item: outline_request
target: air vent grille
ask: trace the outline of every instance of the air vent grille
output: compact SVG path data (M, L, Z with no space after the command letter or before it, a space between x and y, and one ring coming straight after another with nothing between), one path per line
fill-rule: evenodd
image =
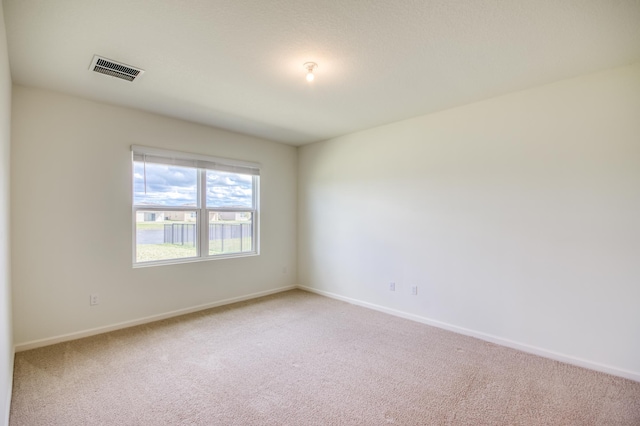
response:
M140 69L95 55L93 59L90 70L103 74L129 81L133 81L137 78L141 76L144 71Z

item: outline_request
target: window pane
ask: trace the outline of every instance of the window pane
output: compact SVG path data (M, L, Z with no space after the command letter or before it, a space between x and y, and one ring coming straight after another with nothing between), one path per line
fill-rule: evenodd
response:
M139 162L134 162L134 204L140 206L148 206L197 207L197 169L188 167L170 166L158 164Z
M143 262L197 257L197 211L146 211L138 210L136 214L136 262Z
M253 208L253 177L250 175L217 171L207 170L206 175L206 202L208 208Z
M209 214L208 232L209 236L209 255L227 254L249 252L253 252L253 213L249 212L220 212L210 211Z

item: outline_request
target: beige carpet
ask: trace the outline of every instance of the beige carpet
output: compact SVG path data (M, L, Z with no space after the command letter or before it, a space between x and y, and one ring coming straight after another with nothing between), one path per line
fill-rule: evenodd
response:
M640 383L567 365L301 291L291 291L269 297L16 354L10 425L385 425L640 425Z

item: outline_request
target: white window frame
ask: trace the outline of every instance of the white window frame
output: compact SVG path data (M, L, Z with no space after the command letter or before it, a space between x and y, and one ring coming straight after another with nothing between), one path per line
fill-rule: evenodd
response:
M132 259L133 267L143 267L194 262L241 257L256 256L260 254L259 222L260 164L256 163L160 149L136 145L131 145L132 159L131 163L132 191L131 197L132 207ZM141 262L137 262L137 228L136 224L137 212L153 212L176 211L189 212L196 211L196 257L180 258ZM135 189L133 176L134 162L142 160L147 162L197 168L197 206L179 207L134 205ZM252 251L218 254L209 254L209 212L248 212L252 214ZM206 198L206 174L208 170L252 175L252 208L207 207Z

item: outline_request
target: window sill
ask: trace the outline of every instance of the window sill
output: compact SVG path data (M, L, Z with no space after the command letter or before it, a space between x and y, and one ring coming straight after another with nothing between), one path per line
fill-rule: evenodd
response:
M252 257L259 256L259 252L253 252L249 253L237 253L225 255L221 255L202 257L198 257L168 260L143 262L133 263L132 266L135 269L140 268L144 268L156 266L161 266L200 262L205 262L218 260L239 258Z

